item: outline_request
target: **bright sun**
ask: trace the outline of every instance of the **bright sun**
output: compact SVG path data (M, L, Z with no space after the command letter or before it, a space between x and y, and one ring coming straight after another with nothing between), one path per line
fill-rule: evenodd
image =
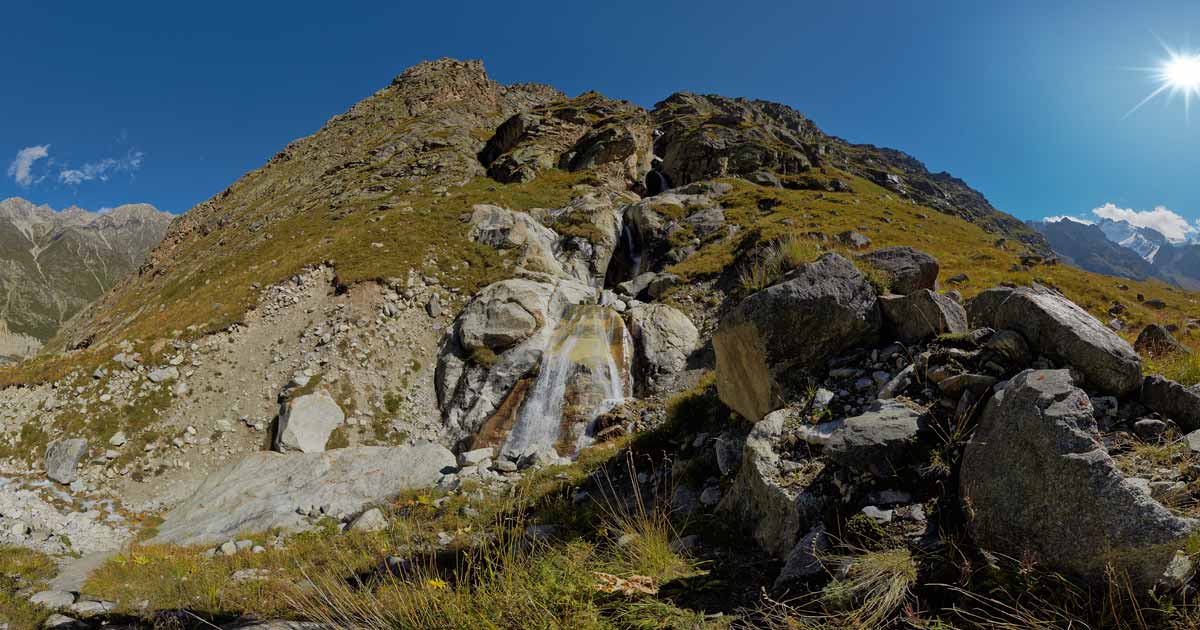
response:
M1167 57L1156 68L1148 69L1158 83L1158 87L1129 112L1131 114L1162 93L1168 92L1168 99L1181 95L1184 101L1185 113L1190 113L1190 104L1193 96L1200 97L1200 53L1188 51L1178 51L1167 48Z

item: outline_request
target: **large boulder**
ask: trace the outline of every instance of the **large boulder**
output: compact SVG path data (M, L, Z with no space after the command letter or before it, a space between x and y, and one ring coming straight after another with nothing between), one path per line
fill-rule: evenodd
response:
M467 236L473 241L502 250L514 249L520 253L517 263L518 268L531 272L560 276L566 274L562 264L555 256L555 250L559 235L526 213L513 211L493 205L479 204L473 206Z
M1195 520L1178 517L1151 497L1148 490L1125 478L1099 440L1091 403L1085 392L1073 386L1069 370L1027 371L1018 375L987 404L974 437L964 449L959 488L974 540L983 547L1018 558L1031 551L1038 562L1048 568L1100 583L1110 565L1129 577L1140 590L1162 581L1169 567L1177 569L1180 561L1176 557L1197 524Z
M1134 344L1135 350L1147 356L1154 357L1176 355L1191 355L1191 350L1182 344L1163 326L1156 324L1150 324L1140 333Z
M1194 431L1200 429L1200 385L1187 387L1158 375L1146 377L1141 390L1140 401L1148 408L1172 420L1184 431Z
M908 344L916 343L944 333L964 333L968 331L967 315L965 309L952 299L923 287L905 295L889 295L880 297L880 306L887 332L894 338Z
M724 317L714 337L719 395L726 405L753 422L783 405L789 377L794 371L811 372L822 370L829 359L850 348L876 343L879 335L881 318L876 294L864 275L849 261L835 254L825 254L815 261L801 266L789 274L783 282L751 295Z
M933 256L909 247L889 247L875 250L858 256L859 259L887 274L889 283L889 290L900 295L906 295L922 289L936 290L940 267L938 262Z
M688 357L699 347L699 333L688 317L678 310L663 304L646 304L634 308L627 314L629 329L637 350L636 366L642 381L650 391L657 391L660 380L682 371L687 367Z
M1083 374L1086 380L1083 384L1090 389L1120 396L1136 392L1142 384L1141 363L1136 353L1126 342L1081 308L1057 293L1036 285L1032 288L995 288L986 290L971 300L968 310L970 322L977 327L989 327L997 330L1008 329L1021 333L1035 351L1068 364Z
M276 528L286 531L299 531L310 523L300 512L322 507L327 514L356 514L368 505L388 500L403 490L428 486L437 482L443 470L455 467L455 458L450 451L435 443L409 447L359 447L307 454L255 453L210 475L201 484L192 495L168 513L152 543L199 545L220 543L240 535L264 532Z
M808 476L805 482L797 483L796 477L785 469L785 461L777 450L788 416L788 410L781 410L769 415L754 426L745 442L741 466L731 488L725 495L719 508L734 515L752 527L752 536L761 547L776 557L783 558L793 549L801 535L818 522L825 510L835 499L837 493L831 486L832 482L819 463L815 465L817 472Z
M45 470L48 477L61 484L69 484L76 479L78 464L87 452L88 444L86 440L81 438L60 440L50 443L45 454Z
M824 453L840 465L883 478L895 475L906 463L911 449L916 444L918 432L924 428L924 413L899 400L876 400L864 413L844 420L831 434L824 445Z
M324 390L317 391L292 398L281 406L274 444L276 450L280 452L297 451L305 453L316 453L324 451L326 444L334 430L341 426L345 419L344 413L332 396Z

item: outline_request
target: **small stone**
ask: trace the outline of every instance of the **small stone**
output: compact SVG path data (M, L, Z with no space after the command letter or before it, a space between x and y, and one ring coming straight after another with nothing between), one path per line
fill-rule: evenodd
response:
M227 541L219 547L219 551L222 555L227 556L233 556L237 554L238 548L235 542L231 541Z
M1163 420L1149 418L1139 420L1134 423L1134 432L1144 440L1156 440L1166 431L1167 425Z
M74 604L76 599L74 594L69 592L52 590L48 591L42 591L35 594L30 598L29 602L51 609L60 609L65 608Z
M894 510L886 509L882 509L875 506L866 506L861 511L862 513L873 520L877 523L882 524L890 523L893 519L895 514Z

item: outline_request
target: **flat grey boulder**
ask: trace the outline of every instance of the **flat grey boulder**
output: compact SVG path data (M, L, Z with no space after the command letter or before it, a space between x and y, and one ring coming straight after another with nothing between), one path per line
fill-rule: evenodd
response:
M903 296L922 289L936 290L940 267L938 262L933 256L909 247L891 247L875 250L858 256L859 259L884 272L888 275L890 291Z
M1135 393L1142 385L1141 362L1133 348L1098 320L1066 298L1043 287L1025 288L1000 287L986 290L970 301L968 312L972 325L998 330L1007 329L1019 332L1036 351L1069 364L1083 374L1087 388L1118 396Z
M152 542L182 545L213 545L234 539L241 534L259 533L274 528L298 532L309 524L297 509L315 505L327 507L327 513L357 513L368 505L390 500L403 490L432 486L445 470L455 466L455 457L450 451L435 443L409 447L360 447L339 449L322 453L255 453L210 475L191 496L168 513Z
M906 295L889 295L880 297L880 306L886 329L894 338L907 344L917 343L945 333L964 333L968 331L966 311L961 305L950 298L927 289L918 289Z
M1148 490L1123 476L1099 440L1089 396L1073 385L1069 370L1027 371L1013 378L1008 387L996 394L987 405L974 436L965 448L961 468L960 491L974 541L982 547L1018 558L1030 552L1047 568L1098 583L1104 579L1108 565L1128 575L1138 589L1149 588L1164 580L1168 569L1177 574L1182 560L1176 557L1197 525L1195 520L1178 517L1151 497Z
M676 309L664 304L646 304L631 309L627 315L630 333L637 350L637 365L640 375L652 391L657 391L656 384L663 377L678 373L686 369L688 358L699 346L699 332L688 317Z
M343 424L345 417L344 413L332 396L323 390L319 390L295 398L281 405L275 441L275 450L282 452L296 451L304 453L317 453L323 451L333 431Z
M151 371L146 377L153 383L161 383L173 381L179 378L179 370L175 367L167 367Z
M892 476L907 463L910 452L924 423L924 413L895 398L874 401L865 412L857 416L846 418L824 443L824 453L840 465L882 478Z
M1200 430L1200 386L1187 387L1158 375L1146 377L1142 387L1140 400L1146 407L1172 420L1184 431Z
M51 479L62 484L69 484L76 479L78 464L87 452L88 447L87 440L80 438L61 440L50 443L47 449L45 457L45 468L47 476Z
M815 261L801 266L789 274L783 282L749 296L724 317L713 338L716 359L718 390L723 402L749 421L756 421L782 405L788 373L794 370L814 372L822 370L829 359L848 349L876 343L879 335L881 320L877 296L863 273L847 260L836 254L825 254Z

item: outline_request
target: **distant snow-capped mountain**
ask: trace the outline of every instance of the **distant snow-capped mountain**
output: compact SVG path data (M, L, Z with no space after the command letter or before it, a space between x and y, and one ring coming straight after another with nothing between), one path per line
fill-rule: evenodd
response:
M1162 233L1150 228L1135 226L1125 221L1117 221L1105 219L1096 224L1107 238L1121 246L1133 251L1145 260L1152 263L1162 247L1169 245L1169 241Z
M1186 240L1172 241L1155 229L1136 226L1126 221L1104 219L1096 223L1067 217L1057 217L1029 223L1047 238L1052 248L1064 262L1093 272L1139 280L1154 277L1174 285L1200 291L1200 233L1191 233Z

